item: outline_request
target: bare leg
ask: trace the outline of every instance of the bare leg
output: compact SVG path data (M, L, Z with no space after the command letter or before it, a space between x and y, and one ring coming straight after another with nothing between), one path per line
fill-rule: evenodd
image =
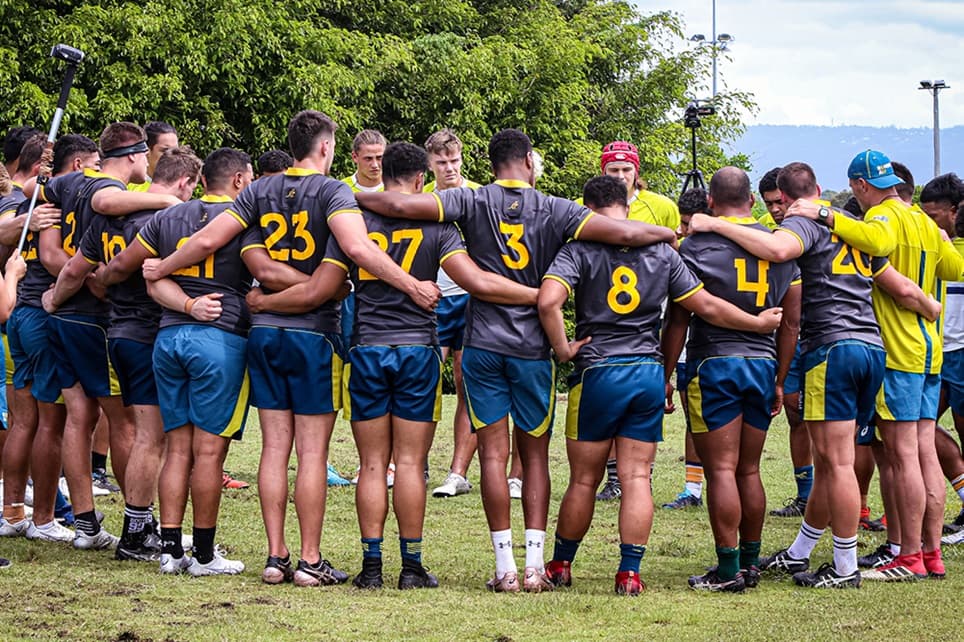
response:
M894 486L900 491L895 494L897 512L901 522L901 554L906 555L919 553L922 534L922 525L925 507L925 487L920 465L917 422L900 422L879 420L878 424L883 438L885 453L894 473Z
M612 440L598 441L579 441L568 438L566 442L570 473L569 484L561 502L556 531L559 536L569 540L582 540L589 528L594 512L596 490L602 479Z
M38 406L38 425L31 455L31 467L34 484L34 524L46 524L53 520L55 501L60 476L63 469L62 448L66 417L66 407L62 404L51 404L40 402Z
M548 515L548 508L551 485L548 464L548 449L550 438L549 432L535 438L515 427L515 445L522 463L524 481L522 502L526 529L546 530Z
M329 444L336 417L335 412L319 415L294 415L295 435L295 445L298 458L298 468L295 483L295 505L298 516L301 539L301 559L311 564L316 564L320 559L320 543L326 507L327 491L327 463Z
M222 478L223 464L231 441L198 428L193 433L193 450L194 464L190 480L193 515L193 524L195 528L209 528L216 527L222 493Z
M148 506L153 502L157 491L158 480L164 449L164 440L163 423L159 407L152 405L137 405L132 407L135 420L135 435L127 467L125 501L134 506ZM112 448L112 454L117 451Z
M651 465L654 459L657 444L620 437L616 437L615 441L617 452L617 467L622 489L622 495L619 512L619 533L621 543L647 545L653 519L653 505L650 480Z
M133 446L135 433L133 409L123 405L122 397L102 397L97 399L106 416L109 427L109 435L111 462L113 473L126 498L126 477L130 453Z
M167 432L165 436L166 444L166 454L159 481L160 520L162 528L180 528L183 524L193 463L193 433L195 429L191 423Z
M490 532L510 529L510 505L506 469L509 458L509 443L508 416L477 431L481 476L482 499Z
M363 421L352 421L352 430L359 456L360 464L358 483L356 487L356 509L362 538L382 538L384 529L384 525L388 510L388 501L385 471L391 456L392 446L391 415L385 415L376 419Z
M79 383L62 391L67 409L67 416L63 442L63 462L74 513L79 514L94 510L92 490L91 443L93 430L98 418L98 410L96 400L87 397Z
M452 461L450 468L451 471L465 477L469 466L476 452L478 441L476 434L471 430L471 425L465 400L461 366L462 360L462 350L453 351L453 374L455 382L457 400L454 419L454 447Z
M925 489L925 508L923 518L922 529L923 551L931 551L939 549L943 525L943 517L946 498L946 489L945 482L937 455L935 444L935 431L936 421L928 419L921 419L918 423L918 440L920 465Z
M393 507L398 522L399 536L408 539L418 539L422 537L423 531L426 497L425 481L423 472L426 458L434 437L436 426L436 422L415 422L394 417L391 419L396 468L395 485L393 489Z
M262 447L258 475L258 490L264 524L268 541L269 556L286 557L289 553L285 540L285 516L288 499L288 466L294 438L294 430L293 419L290 411L258 409L262 435Z

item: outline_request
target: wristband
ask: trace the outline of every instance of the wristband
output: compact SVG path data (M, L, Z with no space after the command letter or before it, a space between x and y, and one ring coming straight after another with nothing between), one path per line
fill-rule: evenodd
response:
M184 312L189 315L190 315L196 300L195 298L189 298L185 301L184 308Z

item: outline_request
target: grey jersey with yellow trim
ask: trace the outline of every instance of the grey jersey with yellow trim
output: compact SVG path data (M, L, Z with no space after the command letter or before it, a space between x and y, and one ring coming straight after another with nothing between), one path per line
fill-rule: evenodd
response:
M776 230L790 233L800 242L803 253L796 261L801 273L803 283L800 346L801 352L807 352L834 341L849 339L861 340L877 346L883 345L871 301L873 279L889 265L887 258L872 258L847 244L825 226L815 221L797 216L788 216ZM848 212L834 208L835 216L846 216L859 220Z
M162 314L161 306L150 297L141 271L137 270L126 279L108 288L108 297L110 304L110 324L108 328L108 338L133 340L142 343L153 344ZM157 210L143 210L121 217L111 217L95 215L79 244L79 250L86 260L92 264L107 263L134 241L139 230L156 214Z
M280 261L309 276L321 264L331 233L328 222L335 215L360 213L352 191L345 183L327 177L316 171L289 167L284 173L256 180L244 189L227 211L238 219L247 229L242 234L242 253L256 247L266 249L273 260ZM252 325L305 329L321 332L338 332L340 327L340 301L330 301L309 312L295 315L267 312L252 314ZM262 286L263 291L270 294L272 289Z
M98 214L94 211L91 202L93 195L102 189L113 187L126 191L126 184L111 176L92 169L86 169L81 172L74 172L52 178L46 185L38 187L40 200L57 203L62 211L61 222L53 227L60 230L62 247L69 256L74 256L87 229ZM108 318L110 310L109 304L93 295L87 287L83 287L58 308L57 314L72 314L85 315Z
M665 243L636 248L620 247L588 242L570 242L560 250L544 278L560 281L575 297L576 339L592 336L591 342L582 346L573 363L581 370L607 358L621 356L651 356L661 358L660 339L662 308L667 296L679 302L702 288L702 283L683 262L678 253Z
M578 238L579 231L592 214L590 210L569 200L545 195L522 181L500 180L478 189L462 188L444 190L434 194L439 203L441 221L457 222L465 237L469 253L481 268L527 286L538 288L544 275L561 247L571 238ZM464 345L524 359L549 359L549 345L540 323L536 306L499 305L471 298L468 306Z
M353 345L438 345L436 313L421 308L407 295L350 262L332 236L326 251L325 261L337 264L350 272L355 292L355 320L352 336ZM364 210L363 214L370 238L405 271L419 281L434 280L441 265L454 254L466 251L459 230L453 224L438 224L387 218Z
M219 318L209 323L198 321L184 312L164 308L159 328L176 325L191 324L210 325L235 334L247 336L251 318L244 298L251 286L251 276L240 257L240 234L220 249L197 264L176 270L170 276L188 296L194 298L211 293L221 293L222 312ZM201 199L188 201L160 211L147 222L136 235L136 239L154 256L164 258L174 253L180 245L229 207L232 201L226 197L204 195Z
M793 262L773 263L758 258L735 243L715 233L705 233L689 236L679 249L683 260L704 284L708 292L728 301L748 313L755 315L768 308L779 306L792 282L799 280L799 271ZM686 359L691 363L712 356L776 357L775 334L763 334L730 330L716 326L694 315L691 321ZM769 232L767 228L750 217L720 217L726 220Z

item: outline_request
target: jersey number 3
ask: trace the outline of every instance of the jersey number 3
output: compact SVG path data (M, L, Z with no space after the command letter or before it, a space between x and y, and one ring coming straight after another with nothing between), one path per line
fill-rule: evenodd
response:
M522 242L522 238L524 231L524 224L510 224L500 220L499 225L499 231L506 236L506 245L509 251L515 254L515 258L508 254L502 254L501 257L507 267L514 270L520 270L525 268L529 264L530 258L529 251Z

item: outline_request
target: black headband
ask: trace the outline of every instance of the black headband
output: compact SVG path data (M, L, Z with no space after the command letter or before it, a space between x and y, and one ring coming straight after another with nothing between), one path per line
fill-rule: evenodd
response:
M116 158L132 154L149 152L149 148L145 140L130 145L113 149L108 151L102 151L101 156L105 158Z

